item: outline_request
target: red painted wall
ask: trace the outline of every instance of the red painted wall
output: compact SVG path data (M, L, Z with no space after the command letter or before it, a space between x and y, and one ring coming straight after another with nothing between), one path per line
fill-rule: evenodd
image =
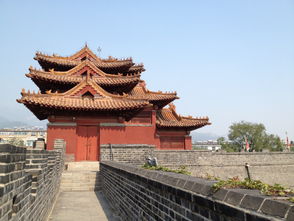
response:
M157 129L157 132L160 138L160 145L158 149L168 149L179 150L184 149L191 150L192 148L192 143L191 136L189 136L187 131L181 130L167 130Z
M192 140L191 136L186 135L185 138L185 149L190 150L192 150Z
M155 145L157 149L192 149L191 137L189 136L187 131L179 130L164 130L156 128L156 111L154 110L147 109L138 114L130 122L125 122L115 117L105 117L101 116L93 117L51 117L47 120L53 124L48 126L47 141L47 149L53 149L55 139L64 139L66 142L66 152L70 154L75 154L75 160L84 160L84 146L83 140L78 132L77 128L91 125L97 127L97 137L94 136L97 141L97 150L99 156L99 148L101 144L142 144ZM76 126L63 126L57 124L76 124ZM93 143L93 138L90 142Z
M103 144L109 144L107 143L116 144L145 144L156 145L155 140L155 131L153 126L149 127L141 126L134 126L118 127L114 127L108 126L106 127L102 126L104 127L100 127L100 143Z
M101 126L100 131L100 144L106 144L110 143L115 144L141 144L158 145L159 141L156 135L156 111L148 109L141 112L137 115L129 122L124 122L125 126Z
M66 152L69 153L75 153L76 149L76 127L74 126L50 126L49 124L47 131L47 149L52 150L54 147L54 140L57 139L64 139L66 142Z

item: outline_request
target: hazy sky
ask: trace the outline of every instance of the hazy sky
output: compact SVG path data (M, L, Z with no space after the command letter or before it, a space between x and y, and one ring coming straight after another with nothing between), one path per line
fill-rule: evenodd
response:
M32 1L0 0L0 43L1 87L0 116L13 120L27 121L36 125L38 120L22 105L15 102L19 98L21 89L37 89L31 80L24 76L30 65L40 67L33 59L35 51L59 54L65 56L70 55L80 49L86 42L95 53L98 47L102 48L101 57L111 56L121 58L132 56L135 62L143 62L146 69L142 76L150 90L177 91L181 99L176 101L177 110L181 115L208 116L213 124L197 131L223 135L227 134L228 128L231 124L242 120L264 124L270 133L278 134L284 138L287 130L290 139L294 140L294 1L271 0L189 1L113 1Z

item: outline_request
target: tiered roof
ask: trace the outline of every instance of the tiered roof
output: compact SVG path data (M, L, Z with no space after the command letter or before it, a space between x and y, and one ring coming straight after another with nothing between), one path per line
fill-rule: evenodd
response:
M191 116L187 117L185 117L181 116L176 113L175 106L172 104L170 104L169 108L164 108L157 111L157 119L156 123L158 128L167 128L171 129L178 128L184 128L188 130L192 130L200 128L204 126L209 125L211 124L208 117L192 118Z
M119 59L111 57L107 59L102 59L95 55L86 45L86 46L79 51L72 55L67 57L65 57L54 55L50 56L39 52L36 55L34 59L38 61L42 68L47 71L52 68L59 71L66 71L80 64L84 60L88 59L94 63L94 65L106 73L112 74L116 74L120 73L124 75L131 75L135 74L135 75L139 74L145 70L142 64L136 65L133 63L132 58L123 59Z
M50 56L37 52L35 58L44 70L39 70L29 67L29 73L25 75L30 78L40 89L40 93L33 93L22 91L22 98L17 100L29 108L40 120L45 119L51 115L63 115L67 113L78 115L93 115L102 114L103 116L110 115L122 116L127 120L131 119L134 115L144 108L153 105L157 111L157 119L156 124L158 128L190 130L196 129L204 126L210 124L207 117L203 118L182 117L176 113L175 106L171 104L169 108L162 108L176 99L178 99L176 92L169 92L164 93L160 91L156 92L148 90L144 81L140 80L140 74L144 69L143 65L135 65L131 58L121 60L111 57L107 59L101 59L96 55L86 46L76 53L67 57L63 57L55 55Z
M53 68L48 71L38 70L31 67L29 68L30 73L26 74L27 77L31 78L34 82L40 89L43 92L50 89L55 90L67 90L71 88L75 85L81 82L87 73L89 73L93 79L98 85L102 87L108 91L118 93L128 92L138 83L140 79L140 75L135 75L125 76L121 74L116 75L114 74L109 74L105 73L101 70L95 66L93 62L88 60L84 60L79 64L71 69L67 71L55 71Z
M164 93L160 91L156 92L150 91L146 88L146 85L144 81L141 81L141 82L137 84L129 94L129 98L135 99L138 100L147 100L154 105L155 105L159 108L161 108L168 104L176 99L178 99L177 94L178 93L174 92Z
M127 118L134 114L139 110L150 105L147 101L138 100L134 100L130 99L125 96L117 95L112 94L107 92L92 80L87 78L73 88L63 93L52 93L51 91L47 91L46 94L25 92L24 88L21 94L23 98L16 100L20 103L22 103L30 109L40 120L45 119L49 116L60 112L69 110L77 113L81 112L85 113L101 113L105 114L109 112L114 112Z

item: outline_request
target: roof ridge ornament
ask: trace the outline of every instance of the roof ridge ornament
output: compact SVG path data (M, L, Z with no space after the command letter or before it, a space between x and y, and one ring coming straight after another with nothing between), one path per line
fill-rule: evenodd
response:
M169 109L175 111L176 111L176 107L172 102L170 103L169 104Z
M97 49L98 55L100 58L101 54L102 49L99 45Z
M180 121L182 120L182 116L180 116L180 115L176 113L176 107L172 102L170 103L169 104L169 108L172 113L175 117L177 119Z
M23 87L22 89L21 94L23 97L26 93L25 89Z

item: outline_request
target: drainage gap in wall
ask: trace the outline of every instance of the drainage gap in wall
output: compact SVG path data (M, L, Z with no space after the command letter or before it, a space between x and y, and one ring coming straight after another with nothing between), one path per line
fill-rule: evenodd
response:
M19 200L17 199L19 199L16 194L12 199L12 214L11 215L12 217L16 215L16 214L20 209L20 204L18 204Z

